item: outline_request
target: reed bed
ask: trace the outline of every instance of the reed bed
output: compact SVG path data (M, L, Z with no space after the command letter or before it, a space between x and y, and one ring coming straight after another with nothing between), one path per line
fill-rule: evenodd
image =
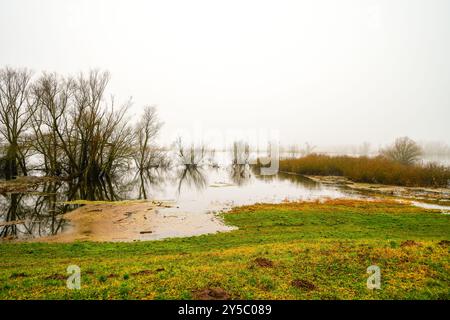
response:
M375 158L363 157L337 156L332 156L313 154L304 157L298 158L280 160L280 171L291 172L306 175L335 176L344 176L355 182L383 184L416 187L448 187L450 183L450 168L445 166L434 163L405 165L385 158L380 156Z

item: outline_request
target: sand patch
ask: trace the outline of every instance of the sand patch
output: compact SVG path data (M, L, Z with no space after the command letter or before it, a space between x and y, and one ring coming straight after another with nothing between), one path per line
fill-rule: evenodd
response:
M64 219L68 221L69 227L59 234L51 236L34 239L31 241L46 242L61 242L84 241L130 241L139 240L143 232L152 232L153 227L151 220L151 216L155 214L155 208L170 207L170 203L158 201L127 201L125 202L84 202L83 206L64 215Z
M56 235L32 239L28 241L41 242L62 242L85 241L114 242L127 242L145 240L157 240L176 237L186 237L232 230L236 228L225 225L221 219L212 212L206 212L192 213L181 210L168 201L119 201L115 202L97 201L86 201L82 200L72 204L79 204L83 206L64 215L68 225L62 232Z

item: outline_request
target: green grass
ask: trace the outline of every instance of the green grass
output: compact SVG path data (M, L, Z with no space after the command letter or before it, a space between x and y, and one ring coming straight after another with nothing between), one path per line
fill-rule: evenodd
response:
M0 243L0 299L196 299L199 291L206 288L221 288L233 299L449 299L450 267L448 242L441 240L450 240L450 216L392 202L370 202L342 200L322 203L286 203L278 205L257 205L238 208L224 215L226 223L240 227L232 232L151 242L109 243L78 242L69 244L15 243ZM81 267L81 290L66 289L66 267L72 263ZM382 282L380 290L371 291L366 288L367 275L366 270L369 265L378 265L381 269ZM313 288L295 287L293 280L301 280L313 284ZM263 266L254 261L259 258L269 259L270 266ZM408 246L404 245L406 240L415 240Z
M374 158L365 157L333 156L319 155L313 154L301 158L291 159L282 159L279 163L279 170L287 172L291 172L304 175L337 176L344 176L355 182L417 187L448 187L450 179L450 167L431 163L423 164L405 165L379 156Z

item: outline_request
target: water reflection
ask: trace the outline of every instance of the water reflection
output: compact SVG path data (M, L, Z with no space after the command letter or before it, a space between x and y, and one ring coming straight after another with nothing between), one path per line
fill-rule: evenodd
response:
M185 165L178 168L177 171L176 178L178 182L178 189L177 187L178 194L181 194L182 189L183 185L186 188L191 189L195 188L198 192L199 191L206 188L207 184L206 173L203 168L195 165Z
M233 161L240 152L235 152L227 164L218 166L206 163L202 164L179 164L169 168L153 168L137 173L131 170L126 174L113 180L104 178L92 179L76 179L69 181L49 182L42 185L33 193L10 193L2 195L0 201L0 237L5 238L27 238L54 235L68 227L63 214L73 209L75 205L68 205L67 201L80 199L93 200L119 200L132 199L171 200L176 202L176 206L169 210L170 214L181 215L196 215L208 212L227 209L232 206L250 204L257 202L280 202L286 200L307 200L328 197L343 197L349 194L334 187L322 185L304 177L285 173L269 176L261 176L258 169L246 162ZM244 152L238 158L245 161L247 152L243 147Z
M12 193L1 196L0 203L0 238L29 238L53 235L61 231L66 225L63 214L75 207L64 203L65 198L60 197L66 193L61 190L64 186L60 183L53 182L44 184L39 192L35 193Z
M76 179L67 181L67 185L68 190L67 195L68 200L76 199L97 200L105 200L114 201L121 200L121 198L118 191L122 190L126 186L120 178L116 178L113 180L109 177L103 177L87 178L83 177Z
M310 189L319 189L323 186L319 183L306 177L300 175L284 172L280 172L276 175L262 175L258 176L259 179L268 183L273 182L277 180L282 181L288 181L293 184L299 187ZM254 167L253 172L259 171L259 168Z
M134 184L138 185L138 194L137 199L150 199L153 193L152 190L161 190L164 186L165 181L166 179L167 169L163 168L151 168L136 174L135 179L132 185Z
M251 173L250 166L249 164L238 164L236 163L231 166L230 177L232 182L237 185L240 186L250 183L250 179L252 175Z

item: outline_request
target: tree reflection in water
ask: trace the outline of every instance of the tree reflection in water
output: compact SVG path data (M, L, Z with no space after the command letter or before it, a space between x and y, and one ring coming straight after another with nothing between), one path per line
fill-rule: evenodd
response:
M239 186L242 186L248 183L249 183L250 179L252 175L251 173L250 166L247 164L234 164L231 166L230 177L231 181L235 184Z
M60 182L48 182L42 185L41 190L35 193L12 193L3 195L0 201L0 209L2 213L0 215L0 238L26 238L39 237L53 235L61 231L65 225L65 221L62 215L75 206L64 203L66 199L65 194L61 192L64 188L64 184Z
M206 174L202 168L196 165L185 165L178 168L177 171L176 178L178 181L178 186L177 190L180 195L183 184L186 187L191 188L193 187L199 190L205 189L207 187L207 183Z
M162 167L160 168L155 168L147 169L137 173L133 182L132 181L133 188L138 185L138 194L137 199L147 199L151 198L153 192L157 190L162 190L165 183L167 179L167 168Z
M228 167L215 168L206 164L178 164L169 168L165 167L153 168L140 172L124 172L122 177L114 177L114 180L105 178L89 179L87 185L85 179L81 180L74 179L69 181L49 181L42 184L31 192L21 193L6 193L0 196L0 238L26 238L39 237L57 234L66 228L68 224L64 218L64 214L77 206L69 202L73 200L108 200L112 201L126 199L149 199L164 196L172 197L185 192L185 198L194 197L192 191L205 191L208 187L209 179L218 179L218 181L228 181L243 189L226 189L230 196L251 190L246 190L246 186L252 184L258 185L262 181L269 184L279 185L284 188L290 188L297 186L300 192L306 189L311 190L322 189L321 185L305 177L280 172L276 175L269 175L261 176L257 166L249 165L245 156L240 158L247 162L242 164L237 161L232 161ZM205 197L211 196L214 200L215 193L205 192Z

